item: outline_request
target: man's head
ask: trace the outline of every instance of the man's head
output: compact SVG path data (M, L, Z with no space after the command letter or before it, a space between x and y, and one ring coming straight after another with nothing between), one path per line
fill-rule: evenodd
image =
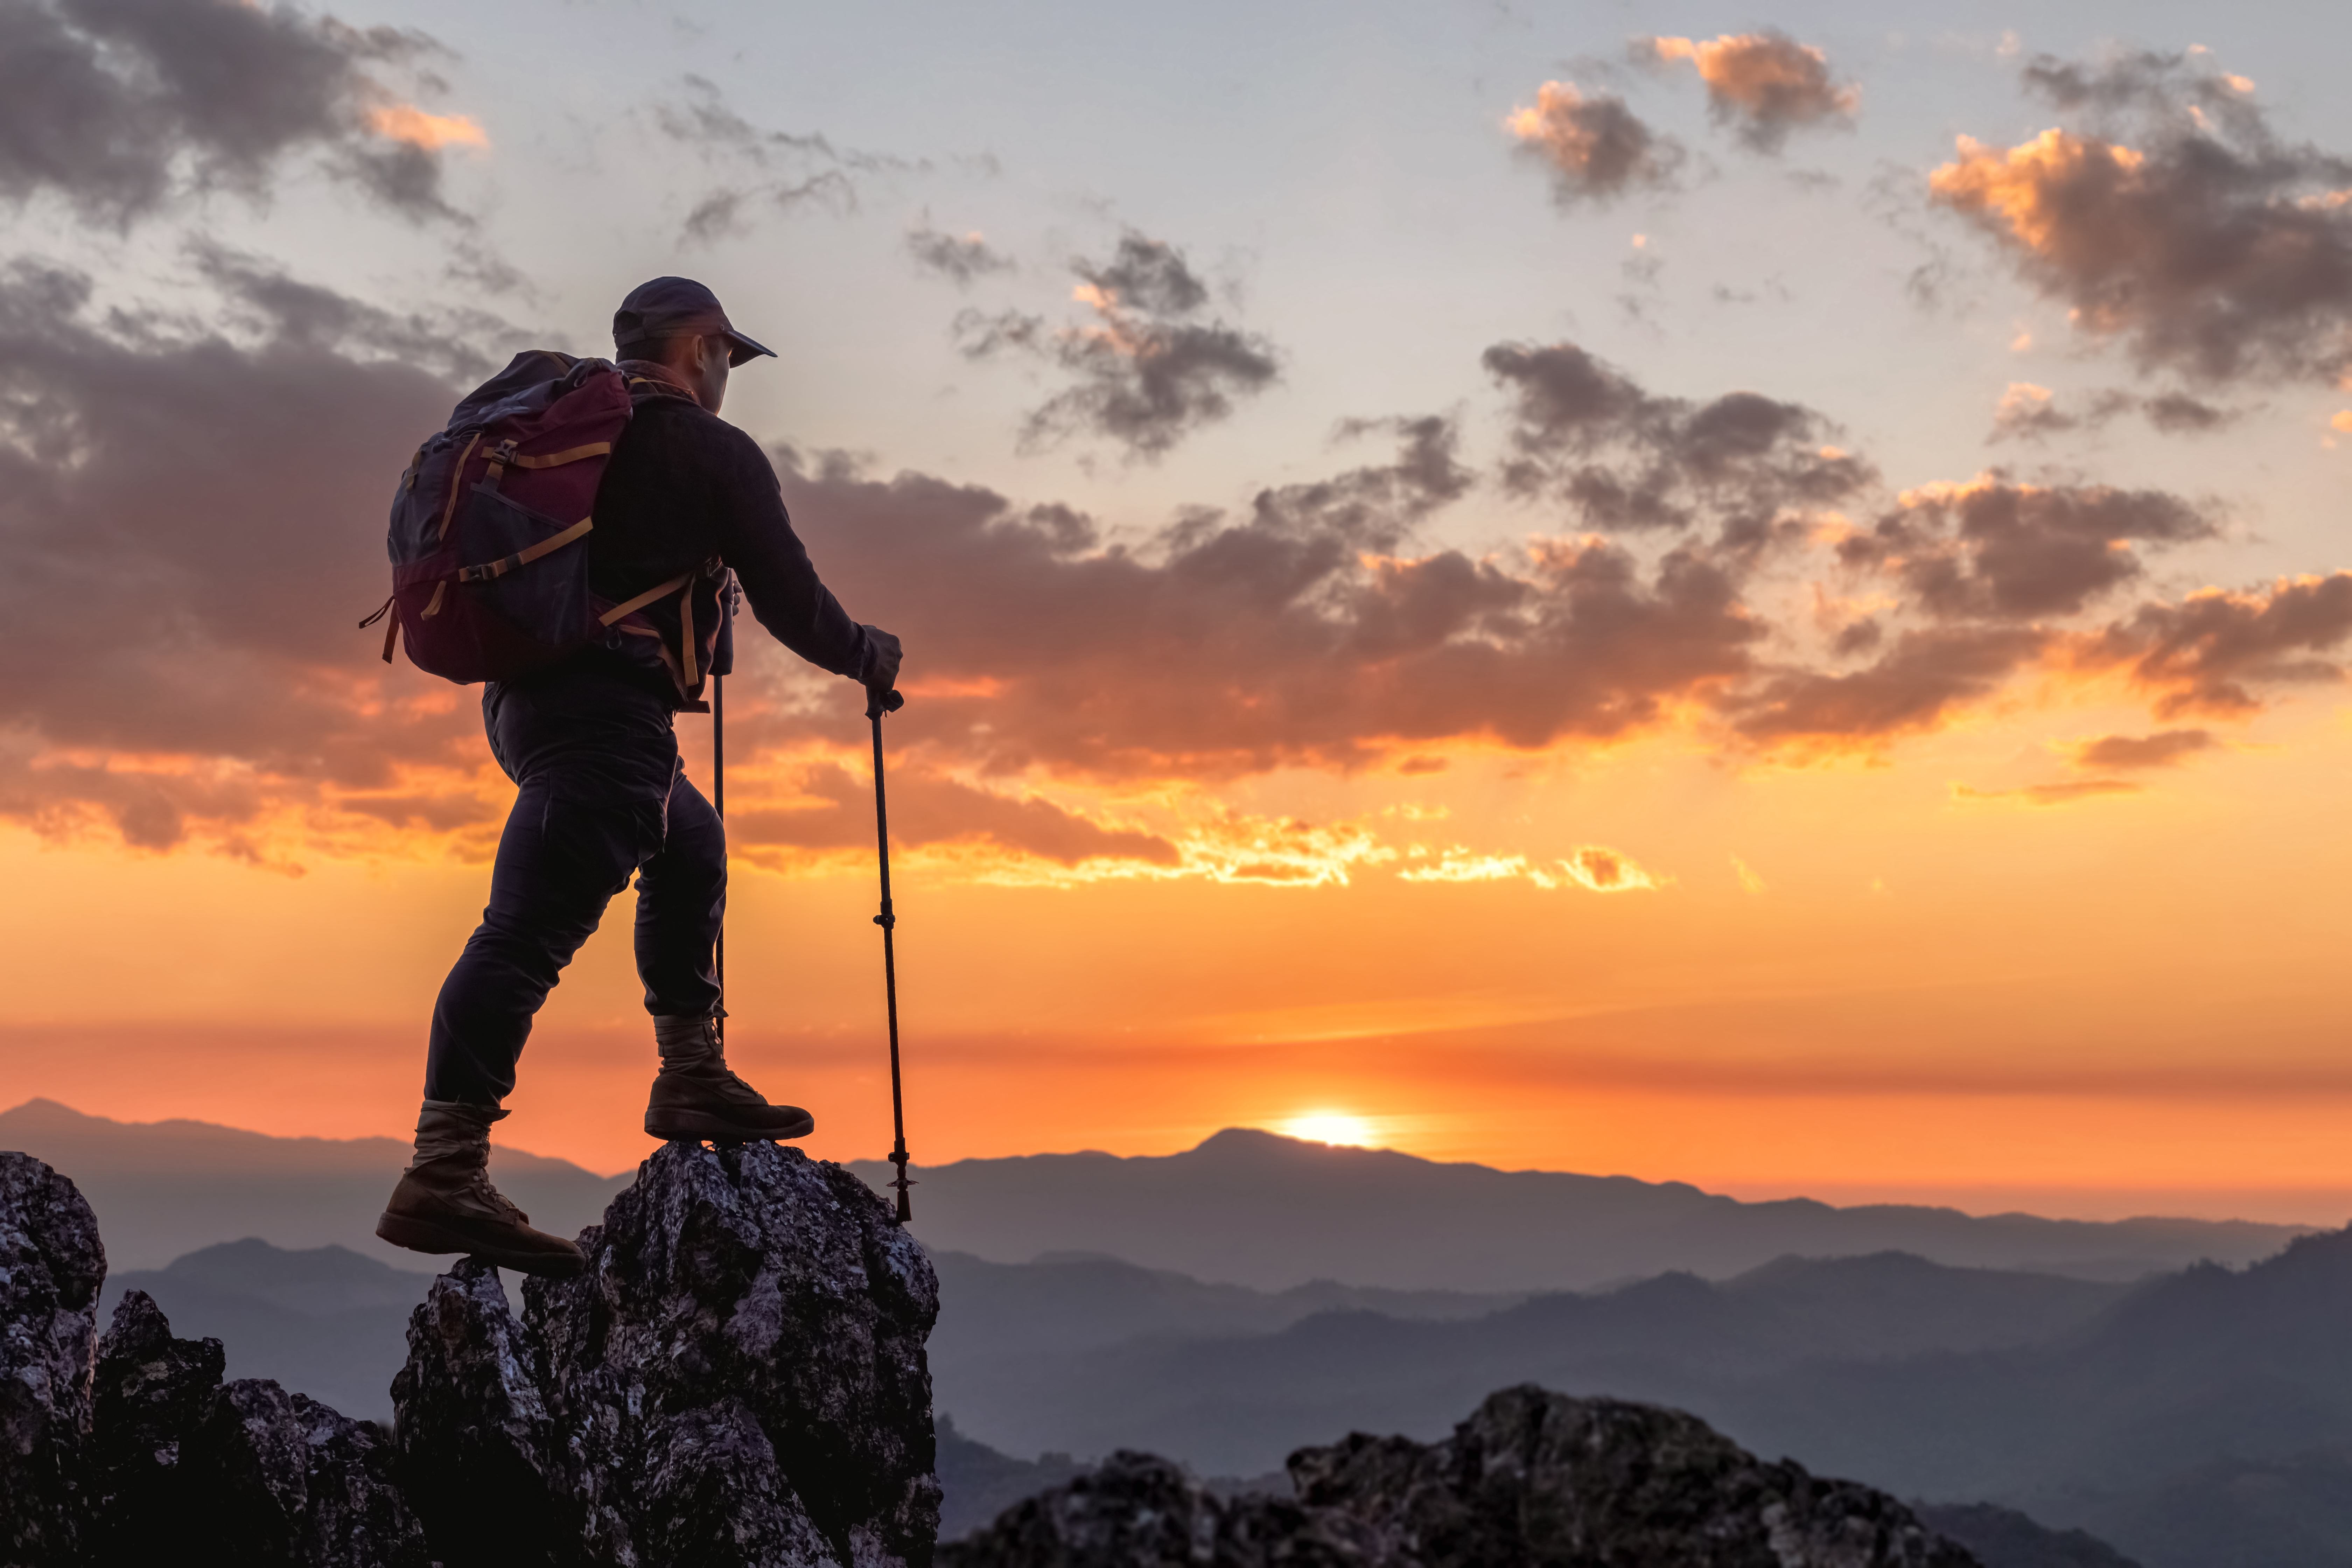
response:
M759 355L773 357L772 351L734 330L710 289L691 279L665 276L641 285L626 297L613 319L615 348L619 357L656 361L671 370L707 410L716 413L723 401L730 368Z

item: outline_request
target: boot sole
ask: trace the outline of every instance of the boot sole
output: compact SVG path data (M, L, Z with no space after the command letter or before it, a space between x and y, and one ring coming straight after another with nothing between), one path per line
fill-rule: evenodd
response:
M748 1142L791 1142L809 1136L815 1129L813 1116L805 1114L782 1126L758 1127L733 1121L715 1112L685 1109L648 1109L644 1121L644 1130L649 1136L667 1141Z
M381 1239L408 1250L435 1255L464 1254L498 1267L545 1278L573 1278L584 1271L585 1260L583 1255L529 1251L486 1245L463 1232L426 1220L386 1212L381 1215L373 1232Z

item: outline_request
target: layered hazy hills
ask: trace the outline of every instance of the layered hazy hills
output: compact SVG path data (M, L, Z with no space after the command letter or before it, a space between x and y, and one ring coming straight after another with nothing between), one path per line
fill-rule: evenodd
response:
M1914 1205L1834 1206L1805 1199L1747 1203L1681 1184L1437 1163L1402 1153L1301 1142L1261 1131L1228 1129L1182 1154L1128 1158L1092 1152L970 1160L917 1171L915 1230L929 1246L1012 1263L1062 1250L1103 1254L1195 1278L1277 1291L1320 1279L1394 1289L1485 1292L1578 1289L1680 1269L1721 1279L1790 1255L1820 1258L1903 1251L1954 1266L2046 1271L2122 1280L2204 1259L2242 1264L2277 1252L2298 1226L2159 1218L2090 1223ZM887 1165L864 1162L854 1167L877 1184L888 1178Z
M1436 1163L1401 1153L1306 1143L1259 1131L1226 1130L1184 1153L1155 1158L1083 1153L969 1160L918 1171L915 1232L929 1247L1009 1263L1065 1252L1098 1254L1195 1279L1277 1292L1333 1279L1358 1288L1490 1295L1582 1289L1679 1270L1725 1279L1788 1255L1824 1258L1901 1251L1948 1265L2126 1279L2205 1259L2241 1264L2277 1252L2299 1227L2165 1218L2086 1223L1912 1205L1835 1206L1802 1199L1747 1203L1680 1184ZM0 1145L38 1156L77 1181L96 1209L116 1268L152 1268L207 1244L257 1237L288 1248L338 1244L400 1267L427 1266L373 1240L372 1225L409 1149L397 1139L278 1138L192 1121L121 1123L37 1099L0 1114ZM568 1234L594 1222L629 1176L603 1177L562 1160L498 1149L492 1175L542 1228ZM887 1165L863 1162L854 1168L878 1185Z
M405 1142L388 1138L281 1138L194 1121L127 1123L83 1114L54 1101L36 1099L0 1114L0 1148L32 1153L74 1180L96 1212L114 1270L156 1268L207 1245L257 1237L293 1249L334 1244L408 1269L430 1269L431 1261L377 1242L372 1232L375 1218L412 1150ZM498 1149L491 1167L496 1183L544 1228L568 1235L595 1221L630 1176L604 1178L568 1162Z

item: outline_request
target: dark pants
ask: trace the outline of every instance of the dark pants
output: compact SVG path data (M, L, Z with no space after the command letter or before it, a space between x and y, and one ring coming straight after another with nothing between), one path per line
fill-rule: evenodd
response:
M433 1016L425 1095L430 1099L496 1105L514 1088L515 1066L535 1016L566 964L597 925L610 900L638 876L635 957L650 1014L708 1016L719 1004L713 952L726 899L726 853L721 820L683 772L668 705L646 688L604 674L588 673L488 687L482 704L492 754L520 790L499 842L485 915L441 989Z

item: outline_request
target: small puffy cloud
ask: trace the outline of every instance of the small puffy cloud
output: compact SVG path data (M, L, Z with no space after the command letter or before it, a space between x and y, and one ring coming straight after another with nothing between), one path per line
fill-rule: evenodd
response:
M2224 428L2239 417L2240 411L2214 405L2178 391L2146 398L2116 389L2100 390L2077 407L2060 408L2051 390L2030 383L2011 383L1997 404L1990 440L2042 440L2056 435L2101 428L2122 416L2137 413L2159 432L2169 435L2201 434Z
M907 247L919 268L965 287L985 275L1013 270L1014 264L1011 258L993 248L978 230L957 236L933 227L927 218L907 234Z
M2073 764L2087 771L2133 771L2177 766L2189 757L2215 748L2218 742L2210 731L2201 729L2184 729L2159 731L2142 736L2109 735L2081 744L2073 752Z
M1969 219L2010 252L2029 281L2067 307L2078 331L2127 343L2142 364L2217 382L2260 376L2336 377L2352 363L2352 206L2340 195L2352 181L2352 161L2278 140L2242 86L2182 57L2136 56L2099 69L2039 59L2026 79L2062 109L2089 118L2090 128L2058 126L2007 149L1960 137L1956 158L1930 174L1932 200Z
M486 145L480 128L464 116L435 116L404 101L382 75L440 50L425 35L383 26L363 29L279 7L194 0L15 0L0 8L0 200L21 202L41 192L56 193L89 218L120 224L152 212L178 195L222 187L259 197L282 163L299 153L318 153L325 169L412 218L457 216L441 196L438 150L452 144Z
M1210 291L1173 245L1129 231L1108 263L1076 262L1074 299L1091 313L1082 324L1055 328L1041 316L1013 310L991 316L967 310L955 323L961 349L974 360L1013 353L1042 358L1069 374L1072 384L1026 416L1023 441L1035 447L1080 434L1117 442L1133 458L1156 459L1196 429L1229 416L1236 398L1258 394L1279 378L1278 353L1269 339L1203 315Z
M1512 493L1552 498L1568 505L1585 526L1610 532L1685 528L1705 518L1720 521L1729 541L1761 541L1783 512L1831 506L1853 497L1876 478L1871 466L1830 444L1834 426L1809 408L1739 391L1701 404L1652 394L1573 342L1547 344L1505 343L1489 347L1481 362L1512 398L1514 422L1501 478Z
M2336 683L2346 678L2341 651L2352 637L2352 571L2279 580L2265 589L2245 592L2208 589L2176 603L2148 603L2100 631L2077 638L2068 653L2074 665L2088 670L2116 670L2156 698L2156 712L2164 719L2195 713L2226 716L2249 714L2263 706L2252 685Z
M1604 203L1634 191L1669 187L1685 156L1679 144L1653 132L1617 96L1585 92L1569 83L1549 80L1540 86L1535 105L1516 108L1505 121L1522 155L1543 164L1551 175L1555 198L1564 208L1584 203Z
M1635 40L1631 51L1637 61L1664 65L1681 61L1694 67L1706 88L1712 118L1730 127L1743 142L1760 152L1777 152L1793 130L1821 125L1849 126L1860 102L1859 88L1833 80L1825 53L1775 30L1741 35L1724 35L1708 41L1664 36Z
M1874 528L1841 540L1836 555L1848 567L1880 572L1899 580L1917 605L1937 619L2031 620L2075 613L2100 595L2139 575L2143 569L2133 545L2172 545L2211 537L2216 527L2205 510L2165 492L2096 486L2034 486L1988 474L1963 484L1939 483L1907 491Z

